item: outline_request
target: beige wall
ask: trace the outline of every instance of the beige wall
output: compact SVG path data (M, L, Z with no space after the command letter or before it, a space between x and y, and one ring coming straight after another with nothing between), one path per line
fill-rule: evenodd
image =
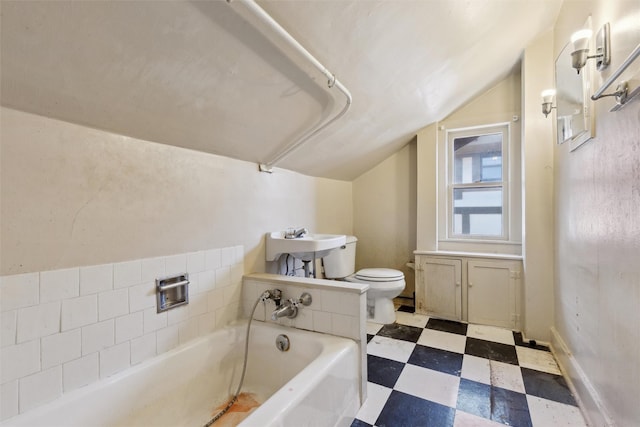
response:
M498 122L511 121L514 115L520 116L520 72L514 72L489 90L442 121L421 130L414 141L366 173L357 178L353 183L354 211L354 232L359 240L357 250L357 268L372 267L387 267L404 270L408 284L404 294L411 296L415 287L414 273L405 266L406 262L413 259L413 250L436 250L437 246L437 146L439 125L451 128L478 125ZM513 137L517 141L520 136L520 125L516 121L512 126ZM513 195L517 201L520 197L520 189L516 189ZM518 242L521 231L518 226L515 230Z
M437 180L438 160L437 141L438 135L437 124L433 124L420 130L417 135L417 163L419 166L417 169L417 192L418 196L416 205L417 209L417 228L416 249L433 251L437 250L438 234L437 214L438 206L438 184Z
M1 275L5 275L114 262L243 244L246 255L244 265L247 272L264 272L264 233L292 226L304 226L315 232L352 233L352 183L312 177L278 169L273 174L259 173L255 164L126 137L2 107L1 154Z
M509 122L511 126L511 145L510 160L515 163L520 161L520 138L521 84L520 71L516 70L487 91L474 99L446 118L419 131L417 138L418 177L417 190L419 195L417 205L417 250L455 250L451 248L443 248L442 235L444 230L438 226L438 209L444 209L444 201L439 190L440 179L445 166L441 161L441 154L446 136L446 130L491 124ZM520 208L521 190L518 186L510 186L510 196L513 204L518 207L512 215L510 232L512 244L502 245L498 251L497 245L476 244L469 242L455 249L460 251L493 252L520 254L520 245L522 232L520 220L521 214ZM519 181L518 172L514 172L511 180ZM460 243L446 243L452 245Z
M446 202L441 193L440 182L445 167L441 160L446 138L446 130L498 123L510 122L512 146L510 154L511 162L511 180L516 183L520 181L520 169L518 164L520 157L519 145L520 139L520 71L516 70L484 93L474 99L441 121L426 127L418 132L418 179L417 190L419 195L417 206L418 211L417 250L453 250L477 252L520 254L520 246L522 231L520 221L511 221L510 235L512 240L510 244L501 245L499 250L497 245L475 244L471 242L459 243L443 242L443 231L437 221L446 211ZM512 185L511 203L515 208L511 214L513 218L520 218L520 191L514 192ZM458 245L456 249L442 246L446 245Z
M412 297L414 288L414 272L405 264L413 259L413 251L416 247L416 143L413 141L369 171L357 178L353 183L354 233L358 240L356 254L356 269L375 267L397 269L404 272L407 285L403 294Z
M497 121L508 119L510 122L514 114L519 115L521 108L520 102L521 92L521 85L520 70L514 70L514 71L485 92L475 98L439 122L438 124L447 128L451 128L480 125Z
M521 159L521 70L516 70L484 93L438 123L438 150L445 151L447 137L446 130L498 123L510 123L510 141L508 153L510 163L508 180L510 184L508 187L510 204L508 229L509 241L502 244L490 244L463 242L444 242L446 225L443 221L438 224L439 236L438 249L521 255L522 229L522 198L520 157ZM438 154L438 179L440 185L444 185L446 169L444 156ZM446 216L446 191L440 186L439 197L439 213L441 217Z
M522 65L523 136L522 153L523 175L524 237L523 241L524 295L524 333L526 338L549 342L554 313L553 286L554 277L553 270L554 215L553 206L553 162L554 114L550 115L546 118L541 112L541 91L554 87L553 63L554 57L552 51L554 32L550 31L537 39L525 50Z
M640 171L640 101L635 100L618 112L609 112L615 101L609 97L595 102L595 137L572 153L567 143L555 147L556 251L555 260L555 331L566 346L573 379L578 385L594 425L637 426L640 419L640 327ZM558 54L573 32L581 27L591 14L594 32L605 22L610 22L612 35L612 65L602 73L595 72L594 85L596 89L618 67L640 40L640 4L636 1L597 0L593 1L565 1L555 28L554 53ZM640 61L636 61L623 78L634 78L636 88L640 75Z

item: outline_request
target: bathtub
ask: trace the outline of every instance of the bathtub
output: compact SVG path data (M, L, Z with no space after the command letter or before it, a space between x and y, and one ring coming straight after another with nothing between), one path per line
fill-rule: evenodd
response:
M236 391L242 368L246 322L213 333L98 382L66 394L53 402L4 421L1 426L201 426L207 422L218 407L224 406L230 394ZM259 322L252 322L248 366L242 391L249 393L259 405L238 425L244 427L287 426L349 426L360 406L359 379L359 351L355 342L348 339ZM276 346L276 337L280 334L288 335L291 349L283 353ZM213 427L235 425L238 421L222 418Z

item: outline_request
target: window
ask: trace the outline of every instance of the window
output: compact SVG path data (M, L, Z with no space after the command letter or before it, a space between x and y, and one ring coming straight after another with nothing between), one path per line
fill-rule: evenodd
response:
M447 132L448 173L447 182L448 198L447 209L448 227L447 234L449 239L508 240L508 192L507 188L509 175L508 164L509 128L506 124L474 129L452 130Z

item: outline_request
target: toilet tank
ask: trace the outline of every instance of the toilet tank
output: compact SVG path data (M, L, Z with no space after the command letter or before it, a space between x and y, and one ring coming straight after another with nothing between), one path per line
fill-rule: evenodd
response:
M323 257L324 274L327 279L334 279L345 278L355 272L355 259L357 238L353 236L346 236L346 241L345 245L331 251L327 256Z

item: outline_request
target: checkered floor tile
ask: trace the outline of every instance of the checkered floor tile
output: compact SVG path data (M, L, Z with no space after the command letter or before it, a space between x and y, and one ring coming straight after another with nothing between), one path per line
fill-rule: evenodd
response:
M368 324L368 398L358 413L351 427L375 426L380 427L498 427L502 426L533 427L587 426L551 353L545 347L524 343L520 334L499 328L467 324L430 318L400 308L397 312L397 322L391 325Z

